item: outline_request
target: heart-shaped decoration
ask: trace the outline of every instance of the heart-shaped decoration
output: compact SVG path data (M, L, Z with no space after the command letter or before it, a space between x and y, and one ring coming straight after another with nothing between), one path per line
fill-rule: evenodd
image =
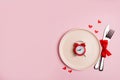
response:
M94 26L92 25L88 25L89 28L92 28Z
M68 70L69 73L73 72L71 71L73 70Z
M100 31L96 30L93 32L97 33Z
M66 67L61 68L64 70L66 70Z
M100 19L99 21L98 19L98 23L101 23Z

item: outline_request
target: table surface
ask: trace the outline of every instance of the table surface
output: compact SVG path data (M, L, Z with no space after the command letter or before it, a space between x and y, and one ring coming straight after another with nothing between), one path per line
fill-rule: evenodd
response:
M120 4L119 6L120 0L0 0L0 80L86 80L90 79L95 80L111 80L115 79L119 80L120 78L119 76L120 70L119 71L120 63L118 63L120 60L119 56L120 56L119 44L120 38L120 21ZM104 29L107 24L109 24L111 28L115 30L115 33L108 47L112 54L112 56L106 58L105 61L105 65L104 70L103 72L95 71L92 67L84 71L73 71L72 73L68 73L67 70L62 70L62 67L64 67L64 65L60 60L58 56L58 43L60 38L63 34L63 33L72 28L81 28L86 29L94 33L94 29L100 31L95 35L100 39L102 38L102 34ZM89 23L93 25L93 28L88 28ZM98 24L97 21L99 19L103 22L100 24Z

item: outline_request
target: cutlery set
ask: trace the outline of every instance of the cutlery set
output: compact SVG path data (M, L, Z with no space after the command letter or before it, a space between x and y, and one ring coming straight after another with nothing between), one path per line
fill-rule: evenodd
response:
M95 70L103 71L104 67L104 61L106 57L106 55L109 56L112 54L107 50L107 46L113 35L115 31L111 29L110 28L108 24L104 31L103 35L103 39L101 40L100 41L102 47L102 51L100 56L95 66L94 67Z

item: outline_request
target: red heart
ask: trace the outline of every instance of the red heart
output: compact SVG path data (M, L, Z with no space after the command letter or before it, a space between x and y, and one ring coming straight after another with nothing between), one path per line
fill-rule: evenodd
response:
M69 73L73 72L71 71L73 70L68 70Z
M96 30L93 32L97 33L100 32Z
M89 29L90 28L94 27L92 25L88 25Z
M98 19L98 23L101 23L100 19L99 21Z
M66 70L66 67L61 68L64 70Z

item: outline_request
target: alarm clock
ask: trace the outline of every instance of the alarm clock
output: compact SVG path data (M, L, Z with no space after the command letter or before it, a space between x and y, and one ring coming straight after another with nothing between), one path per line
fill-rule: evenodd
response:
M77 42L75 42L73 46L74 47L73 50L74 54L76 54L78 56L85 56L86 49L85 46L86 46L85 43L84 43L81 41Z

